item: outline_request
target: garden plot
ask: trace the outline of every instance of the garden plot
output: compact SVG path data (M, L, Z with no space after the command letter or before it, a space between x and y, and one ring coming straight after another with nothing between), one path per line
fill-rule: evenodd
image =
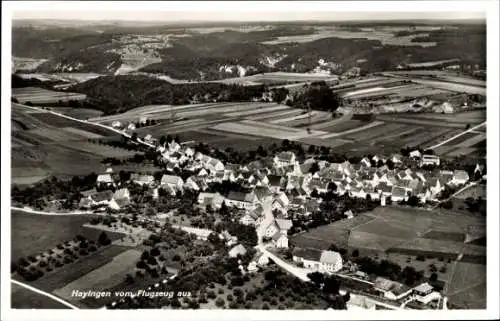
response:
M382 121L375 121L360 127L345 131L337 133L332 133L321 136L319 137L325 139L329 138L336 137L353 133L369 129L375 127L383 125L385 123Z
M141 256L141 252L135 249L131 249L117 255L108 263L92 271L69 283L63 287L55 290L53 293L68 300L76 299L70 295L73 290L77 289L81 291L92 290L102 290L110 288L118 284L123 281L127 272L133 272L136 264Z

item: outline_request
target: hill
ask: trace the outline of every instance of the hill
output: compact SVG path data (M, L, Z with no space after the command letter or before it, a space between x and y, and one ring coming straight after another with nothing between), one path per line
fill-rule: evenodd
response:
M166 81L147 76L134 76L124 75L122 76L108 76L96 78L70 87L68 91L86 94L90 98L102 102L96 106L105 113L108 114L123 112L136 107L145 105L164 104L179 105L188 104L196 100L202 102L215 100L220 101L248 101L255 97L260 98L265 88L264 86L247 86L229 85L217 83L200 83L172 84Z

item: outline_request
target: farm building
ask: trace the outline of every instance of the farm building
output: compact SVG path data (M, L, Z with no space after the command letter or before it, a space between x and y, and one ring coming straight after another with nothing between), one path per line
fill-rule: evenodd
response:
M373 286L375 290L381 293L386 298L390 300L399 300L411 294L412 289L401 283L380 277L377 277L375 281Z
M304 267L315 271L322 272L328 272L333 273L337 272L341 269L343 265L343 261L341 256L339 253L332 251L321 251L314 249L302 249L296 247L293 251L293 261L299 263L303 264Z
M97 180L97 185L101 187L110 187L114 185L114 182L110 174L106 173L108 174L102 174L98 175Z
M235 206L239 208L248 209L254 208L257 204L258 203L258 199L254 192L247 193L237 192L230 192L227 198L226 199L228 206Z

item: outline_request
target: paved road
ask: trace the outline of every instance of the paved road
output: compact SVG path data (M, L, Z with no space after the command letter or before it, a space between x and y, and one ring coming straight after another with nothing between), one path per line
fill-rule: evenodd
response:
M64 300L51 294L33 287L24 283L15 280L11 280L12 283L20 286L31 291L49 298L62 304L72 309L79 309L79 308Z
M261 244L262 242L263 237L267 228L272 222L274 220L274 216L272 213L272 204L273 198L272 196L268 196L263 200L262 205L264 217L264 219L261 223L256 229L256 231L258 238L258 243Z
M267 255L278 265L284 269L298 278L304 281L308 281L310 280L307 276L307 274L311 272L310 270L298 267L290 264L281 259L277 256L270 252L265 248L269 245L264 244L260 244L255 247Z
M482 123L472 127L467 130L452 137L448 139L433 146L428 147L425 149L434 149L443 145L467 133L473 132L474 131L479 128L486 125L486 121Z

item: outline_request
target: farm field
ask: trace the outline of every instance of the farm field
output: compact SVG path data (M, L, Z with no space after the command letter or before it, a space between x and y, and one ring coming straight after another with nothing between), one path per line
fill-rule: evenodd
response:
M110 288L122 282L127 272L134 272L135 266L141 255L140 251L134 249L130 249L117 255L111 259L111 261L71 282L60 288L55 290L53 293L67 300L72 300L71 292L75 289L80 289L81 291L99 289L105 289Z
M68 309L70 308L52 299L29 290L22 287L16 284L11 283L11 308L14 309Z
M54 91L49 90L35 87L27 87L23 88L12 88L12 97L14 97L21 103L25 103L30 102L34 104L38 104L55 103L59 101L80 100L86 99L86 95L82 94L66 92L62 92Z
M250 85L261 84L272 85L274 84L279 85L289 83L299 82L320 81L330 81L339 79L337 76L331 75L308 73L275 72L270 73L263 73L250 76L241 77L233 78L229 78L222 80L216 80L210 82L219 82L229 84Z
M13 210L11 213L11 224L12 228L11 237L12 241L11 246L11 257L13 261L25 256L35 254L52 248L62 242L73 239L76 235L80 234L90 239L96 239L100 233L99 230L83 227L82 225L88 222L92 215L84 215L48 216L44 215L30 214ZM120 233L108 233L109 239L115 239L121 237Z
M450 303L456 305L460 308L465 309L486 309L486 265L475 264L471 263L457 262L456 266L449 285L446 294L449 299Z
M465 228L471 225L481 227L484 223L484 219L456 214L443 214L436 212L393 207L376 208L373 212L361 215L349 220L343 220L324 226L316 228L292 237L293 243L300 247L313 247L326 250L332 243L340 247L345 247L351 249L365 249L390 253L394 252L410 255L416 255L420 252L437 255L449 254L468 253L472 255L484 256L485 247L464 244L456 239L449 240L450 236L458 234L465 235ZM434 234L427 234L432 231L436 231ZM435 238L427 238L429 235Z
M54 112L63 114L72 117L79 119L85 120L86 119L95 117L99 117L103 112L98 110L86 108L82 108L62 107L50 107L50 110L54 111Z

